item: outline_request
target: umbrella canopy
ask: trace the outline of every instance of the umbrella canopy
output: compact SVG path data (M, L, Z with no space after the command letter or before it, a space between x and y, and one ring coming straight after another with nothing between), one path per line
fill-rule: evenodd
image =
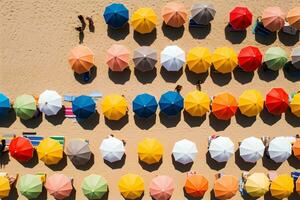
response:
M73 189L72 182L70 178L62 174L54 174L46 178L46 180L45 187L50 195L51 195L56 199L61 200L66 198L69 197Z
M252 173L247 179L244 187L245 187L246 192L252 197L260 197L262 196L269 191L269 184L270 186L269 178L263 173Z
M274 137L276 138L272 139L269 145L268 150L270 157L274 162L279 163L283 162L287 160L291 154L292 147L290 142L287 138L283 137Z
M265 147L261 139L259 139L255 137L248 137L242 141L239 148L240 154L240 155L246 163L247 162L254 163L256 162L263 157L265 149Z
M177 28L183 26L183 25L187 20L187 11L184 5L184 4L176 2L169 2L163 7L162 12L162 16L165 24L166 24L169 26Z
M209 151L211 158L217 161L218 162L227 162L229 159L234 153L234 143L227 137L220 136L216 138L212 140L211 140L208 151Z
M62 107L62 98L56 91L50 90L45 90L39 97L38 104L39 110L44 113L48 116L56 115Z
M63 157L63 146L56 140L49 138L45 138L47 139L43 139L39 144L36 149L37 150L38 158L42 161L47 165L53 165L58 163Z
M184 189L187 194L192 197L203 197L205 193L208 189L209 184L207 179L204 176L200 175L195 174L191 175L188 175L188 176L185 182Z
M139 158L142 162L144 162L150 165L153 164L160 162L160 161L162 158L164 150L163 146L157 139L153 138L146 138L138 144L138 148L137 150Z
M240 50L238 57L238 61L239 65L244 71L249 72L255 71L257 69L261 66L262 62L262 55L260 51L257 47L251 46L247 46Z
M28 199L32 199L36 198L41 194L42 190L43 187L42 182L40 177L36 175L27 174L20 177L18 183L18 189L20 193Z
M174 189L174 182L172 178L168 176L164 175L160 175L162 176L157 176L151 180L149 188L151 197L155 200L169 200L171 197L173 193Z
M123 175L120 179L118 183L119 190L123 197L127 199L136 199L142 196L142 195L144 191L144 180L139 176L135 174L132 174L128 173L130 174Z
M112 163L121 160L125 153L125 150L124 143L120 140L114 137L109 136L109 137L103 140L99 148L100 151L102 155L102 158L107 161Z
M133 59L134 64L136 69L141 71L144 72L153 70L157 61L157 54L156 50L150 47L144 46L142 47L140 47L134 50Z
M300 69L300 47L297 47L293 49L291 54L292 62L293 66L298 69Z
M233 49L228 47L220 47L215 50L213 55L212 58L212 62L214 66L215 69L221 73L229 73L231 72L237 67L238 63L237 55Z
M207 25L213 20L216 13L216 11L213 5L209 3L195 3L197 4L192 5L191 10L191 19L198 24Z
M263 108L264 102L263 98L260 92L256 90L245 90L239 98L238 102L238 106L242 114L247 116L248 117L253 117L257 115L261 112Z
M205 93L201 91L197 90L193 90L195 91L190 92L185 96L184 101L184 107L185 111L189 113L191 116L200 117L205 115L210 109L210 100L209 96Z
M221 120L230 120L232 116L234 116L238 107L237 104L235 97L230 94L226 92L227 93L222 93L214 97L212 101L212 111L213 113L216 117L217 118Z
M264 61L268 68L268 69L273 70L275 71L280 69L285 65L288 60L286 52L282 48L278 47L270 47L265 53L264 57Z
M12 139L10 143L9 148L10 155L20 162L26 162L30 160L33 156L34 149L29 139L22 137L17 137L13 139Z
M266 99L265 103L267 110L271 113L275 115L280 115L286 111L288 109L289 105L289 97L287 93L285 92L283 88L274 88L266 95Z
M291 102L290 103L290 107L291 111L295 116L300 117L300 93L297 93L293 98Z
M92 115L96 110L96 104L94 100L89 96L82 95L77 97L72 101L72 108L73 112L76 116L76 117L80 118L85 119Z
M152 8L144 7L145 8L140 8L134 12L131 18L131 23L135 31L140 32L138 33L144 34L152 32L155 28L157 24L157 17L153 9Z
M10 102L8 97L1 93L0 94L0 116L5 115L8 113L11 107Z
M188 52L186 62L187 62L187 66L189 70L195 73L203 73L207 72L212 63L211 59L212 57L212 55L209 49L208 48L200 47L196 47L194 48L193 48Z
M161 63L161 65L168 71L179 71L185 63L185 52L180 48L176 45L169 45L171 46L166 46L161 53L161 59L160 57Z
M167 115L175 115L179 113L183 108L183 98L178 92L172 91L168 91L162 95L159 101L159 105L160 109L161 112Z
M261 19L265 28L273 32L278 31L284 26L285 19L285 15L281 10L279 7L266 7L268 8L264 9L262 16L262 19Z
M299 30L300 30L300 6L293 8L292 9L288 11L287 16L286 18L290 26L291 26Z
M97 199L101 199L108 191L108 185L106 180L102 177L98 175L94 174L93 174L84 178L81 184L81 188L84 194L88 199L92 200Z
M214 186L214 193L216 198L222 200L224 200L232 198L237 192L239 183L238 182L238 178L234 176L230 175L223 175L223 176L216 180L215 179Z
M294 156L300 160L300 139L297 139L293 145L292 149L293 151Z
M94 53L87 47L82 45L78 45L78 46L74 48L70 51L69 58L69 63L73 71L79 74L82 74L90 71L90 70L94 65Z
M172 152L172 154L176 162L178 162L184 165L194 162L195 159L197 155L198 151L197 147L195 143L189 140L185 139L178 141L174 144L174 146Z
M133 101L132 104L134 113L138 116L142 118L147 118L155 114L156 111L158 106L157 102L154 96L151 95L146 93L142 93L144 94L137 95Z
M34 115L37 109L36 106L36 102L33 96L24 94L26 95L24 95L18 96L15 100L13 107L15 111L17 116L24 120L26 120L31 119Z
M293 192L294 188L294 183L293 179L290 175L286 174L284 174L277 176L271 183L270 187L270 191L272 196L278 199L288 198Z
M104 14L103 14L106 24L112 27L113 28L121 28L128 22L129 16L129 12L128 10L123 4L119 3L113 3L111 4L105 8Z
M11 189L8 178L4 176L0 176L0 197L1 199L4 198L8 197Z
M238 30L243 30L250 26L252 23L252 16L253 16L251 12L249 11L247 7L235 7L230 13L230 18L229 22L233 29Z
M299 176L295 184L296 186L296 191L299 195L300 193L300 179Z
M129 54L130 54L129 50L125 46L117 44L113 44L107 51L106 62L110 69L111 70L116 72L120 72L125 70L128 66L129 60Z
M77 166L84 165L89 162L90 159L92 154L88 144L85 140L79 139L74 139L70 140L66 148L66 154L72 162L73 164Z
M126 99L122 96L117 94L110 94L112 95L105 96L101 103L101 109L103 114L107 119L112 120L118 120L125 116L127 113L128 108L127 105Z

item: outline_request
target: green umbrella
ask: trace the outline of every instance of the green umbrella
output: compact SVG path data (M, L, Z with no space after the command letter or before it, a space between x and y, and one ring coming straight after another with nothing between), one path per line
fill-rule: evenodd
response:
M38 197L42 191L43 185L42 187L42 182L40 177L36 175L27 174L25 175L20 177L18 184L18 186L20 193L24 196L29 199L33 199Z
M98 175L92 174L92 175L85 177L81 185L82 190L85 196L89 199L101 199L108 190L108 188L107 181L102 177Z
M13 107L15 109L16 115L20 117L21 119L26 120L27 120L33 117L35 113L37 108L36 107L36 103L34 97L30 95L20 95L22 96L18 96L15 100Z
M264 61L268 68L275 71L278 70L284 66L288 60L286 52L281 48L279 47L270 47L266 52L264 56Z

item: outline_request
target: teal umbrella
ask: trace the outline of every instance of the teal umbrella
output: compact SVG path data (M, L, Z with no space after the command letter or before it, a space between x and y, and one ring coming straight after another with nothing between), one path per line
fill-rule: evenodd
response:
M276 71L280 69L286 64L288 60L286 52L282 48L278 47L270 47L266 52L264 56L264 61L267 66L270 70Z

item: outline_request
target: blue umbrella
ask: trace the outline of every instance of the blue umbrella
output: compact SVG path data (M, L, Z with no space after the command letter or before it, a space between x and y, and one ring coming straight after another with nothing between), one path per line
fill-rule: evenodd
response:
M175 115L179 113L183 108L183 97L177 92L171 91L167 91L169 92L164 93L161 97L159 101L159 105L161 112L165 113L167 115Z
M7 114L10 109L11 108L9 99L4 94L0 93L0 115L4 115Z
M94 101L91 97L83 95L82 95L75 98L72 103L72 108L73 112L76 116L76 117L84 119L87 118L95 112L96 105Z
M112 27L115 28L120 28L125 25L128 21L129 17L129 12L127 8L122 4L118 3L113 3L106 7L103 15L107 24Z
M136 96L136 97L133 101L133 110L135 114L142 118L147 118L154 114L156 111L158 106L155 97L146 93Z

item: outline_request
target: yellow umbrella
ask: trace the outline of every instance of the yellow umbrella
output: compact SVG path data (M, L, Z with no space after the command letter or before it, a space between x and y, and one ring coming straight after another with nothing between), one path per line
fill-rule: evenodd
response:
M10 186L8 178L4 176L0 176L0 197L1 199L9 196L10 190L11 189Z
M254 173L248 177L246 182L245 185L245 189L248 194L253 197L260 197L264 195L265 193L269 191L269 187L270 183L268 177L263 173Z
M151 138L146 138L138 144L138 155L140 160L148 164L152 164L157 163L161 160L164 150L162 145L157 139Z
M157 17L153 9L144 7L146 8L141 8L135 11L132 16L131 19L131 23L135 31L136 31L142 34L148 33L152 32L155 27L156 27L157 21Z
M107 119L112 120L118 120L125 116L127 112L128 109L126 100L123 96L116 94L112 94L105 97L104 98L101 104L101 106L102 112Z
M290 106L292 113L298 117L300 117L300 93L298 93L295 95L294 96L291 102L290 101Z
M209 96L205 93L201 91L197 90L193 90L195 91L190 92L185 96L184 101L184 108L186 112L193 116L202 116L209 112L210 108L210 100Z
M37 150L38 158L42 161L47 165L53 165L58 163L63 157L63 146L56 140L49 138L45 138L47 139L42 140L37 147Z
M284 175L280 175L274 179L271 183L270 188L271 195L276 198L281 199L289 197L293 192L294 188L294 184L293 179L290 175L286 174L282 174Z
M249 117L253 117L257 115L262 111L264 103L263 97L262 97L261 93L256 90L245 90L239 98L238 104L239 110L240 108L241 113Z
M135 199L140 198L144 191L144 183L143 179L139 176L135 174L130 174L130 173L121 177L118 184L119 190L123 197L127 199Z
M221 47L216 49L212 57L212 62L216 70L222 73L229 73L233 71L237 66L238 64L238 60L236 52L231 48L227 47Z
M187 55L187 65L190 71L194 72L195 73L203 73L207 72L212 63L211 59L212 57L210 50L208 48L200 47L195 47L190 50Z

